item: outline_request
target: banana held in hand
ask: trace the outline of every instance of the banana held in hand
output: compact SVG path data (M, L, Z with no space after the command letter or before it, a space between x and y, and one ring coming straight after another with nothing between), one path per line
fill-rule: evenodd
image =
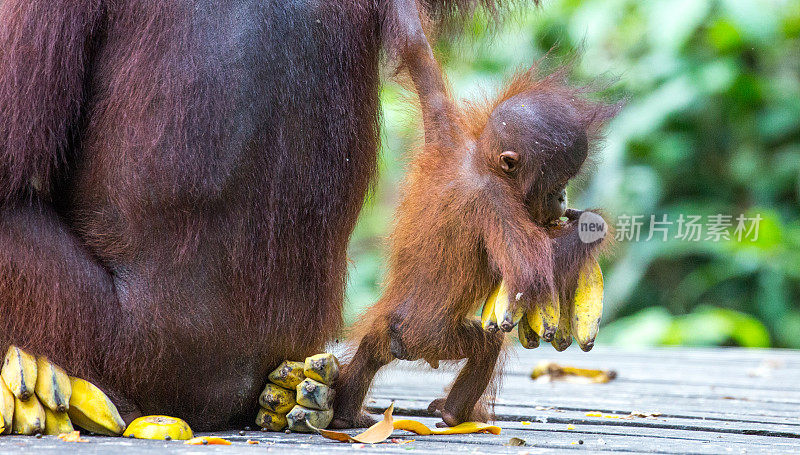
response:
M334 391L326 385L312 379L308 378L296 386L297 398L297 404L310 409L321 410L330 410L334 397Z
M68 413L73 423L88 431L100 434L115 436L121 434L125 428L125 424L111 400L98 388L89 382L79 378L70 377L72 392Z
M160 415L151 415L137 418L129 425L123 434L124 437L128 437L140 439L159 440L189 440L193 438L192 430L184 420L178 418Z
M323 353L305 358L304 369L304 376L328 385L332 385L339 375L339 363L337 358L331 353Z
M571 305L569 301L561 300L561 305L559 323L558 327L550 344L559 352L566 350L572 344L571 319Z
M256 424L263 428L273 431L282 431L288 426L286 415L273 412L263 408L259 410L256 419Z
M552 341L558 326L560 315L560 304L557 294L553 301L541 300L537 302L531 310L527 312L528 324L541 338L548 342Z
M6 428L0 433L5 434L10 434L12 427L13 417L15 404L14 400L15 398L13 394L2 379L0 377L0 416L2 416Z
M519 298L515 298L513 306L508 294L508 289L502 280L497 289L496 302L494 306L495 318L501 330L505 332L510 332L520 321L524 315L524 311L518 302ZM517 295L521 298L521 293Z
M315 431L314 428L323 429L327 427L333 418L333 410L315 410L306 408L300 405L296 405L286 416L289 430L299 432L306 432L310 433ZM314 427L310 428L309 424Z
M599 264L595 259L585 265L578 278L578 282L575 293L575 298L572 317L572 334L584 352L592 349L599 329L599 324L602 314L604 285L602 271Z
M296 391L285 389L274 384L267 384L267 385L259 397L259 403L261 407L277 414L286 414L297 404L295 399Z
M0 374L8 387L17 398L24 401L28 399L34 394L37 377L37 369L36 358L15 346L10 346L6 354Z
M494 333L500 329L496 319L495 308L497 302L497 298L500 292L500 286L497 286L487 298L482 310L481 319L481 323L484 330Z
M524 348L529 349L533 349L539 346L539 337L533 329L529 326L527 315L521 319L518 325L518 335L520 342Z
M44 408L36 397L31 397L24 401L15 396L15 406L13 420L13 433L21 435L32 435L44 431L45 425L45 413Z
M280 364L268 377L269 381L281 387L288 389L294 389L305 378L304 371L305 362L289 361L287 360Z
M68 410L71 393L71 386L69 378L64 370L48 361L46 357L38 357L36 362L38 371L35 389L36 394L42 404L53 411L64 412Z
M44 434L49 435L57 435L74 431L74 429L70 419L66 412L56 412L44 406L45 420Z

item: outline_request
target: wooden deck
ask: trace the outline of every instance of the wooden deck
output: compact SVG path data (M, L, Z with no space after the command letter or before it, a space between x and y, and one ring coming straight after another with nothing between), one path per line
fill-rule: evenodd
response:
M232 446L186 446L176 442L169 443L93 437L86 444L63 443L52 438L0 437L0 452L79 450L83 453L137 453L154 450L170 453L313 453L340 453L352 451L391 453L492 453L525 454L584 451L590 453L606 452L676 454L781 453L800 453L800 352L772 350L710 349L676 349L621 350L601 347L587 354L573 348L560 354L546 346L532 351L517 350L507 359L505 379L497 400L498 425L504 429L500 435L417 436L396 430L396 439L414 441L404 444L391 443L363 446L332 442L315 435L247 432L242 436L237 432L219 433L234 442ZM377 382L368 406L375 412L381 411L395 400L397 416L413 416L432 427L438 419L428 417L425 410L429 402L440 395L453 376L452 372L438 372L413 364L399 364L384 373ZM536 363L547 358L566 365L617 370L618 378L607 384L580 384L565 382L533 382L529 375ZM525 440L526 446L506 446L512 437ZM631 412L656 413L656 417L631 417ZM260 441L258 445L245 444L247 439Z

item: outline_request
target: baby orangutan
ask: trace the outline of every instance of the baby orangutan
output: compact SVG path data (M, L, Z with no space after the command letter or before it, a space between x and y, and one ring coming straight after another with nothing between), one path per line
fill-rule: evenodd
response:
M333 427L343 428L370 425L372 419L360 409L376 372L391 361L424 359L435 368L440 360L468 359L445 399L435 400L429 409L440 411L444 424L452 426L465 421L486 420L490 417L479 401L493 377L505 333L485 331L473 315L489 294L503 279L512 305L531 309L535 302L572 301L580 269L596 255L603 240L585 244L578 238L577 219L582 212L567 209L565 186L581 169L599 127L614 115L618 107L586 100L583 90L564 85L564 71L537 80L534 68L518 75L489 106L458 107L452 98L422 28L415 0L391 0L386 14L400 63L408 70L420 100L425 132L424 148L414 157L391 239L388 277L382 298L368 311L358 331L363 335L352 361L344 367L338 382ZM501 324L502 331L510 331L515 324ZM554 333L542 336L549 342Z

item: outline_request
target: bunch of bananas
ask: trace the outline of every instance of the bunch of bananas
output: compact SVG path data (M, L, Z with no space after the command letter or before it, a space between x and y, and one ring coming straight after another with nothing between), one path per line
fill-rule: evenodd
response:
M335 391L330 387L339 375L339 362L333 354L324 353L305 358L305 362L293 361L285 361L269 375L269 382L258 399L261 408L256 417L256 423L263 428L275 431L287 429L299 432L313 432L315 428L326 428L333 418L332 404Z
M12 345L6 353L0 374L0 424L3 434L13 433L23 435L30 435L39 433L56 435L73 431L73 422L88 431L106 435L119 435L125 428L125 424L114 405L100 389L85 380L68 376L64 370L43 357L36 357Z
M520 307L511 312L508 292L504 283L500 283L487 299L483 307L481 318L482 325L485 330L495 332L500 329L508 332L517 324L520 343L529 350L538 347L540 338L552 344L559 351L563 351L571 345L573 337L584 351L592 350L598 332L600 319L602 315L603 295L603 278L601 269L596 260L591 260L580 273L573 302L559 302L558 296L554 301L545 301L537 302L532 310L526 313Z

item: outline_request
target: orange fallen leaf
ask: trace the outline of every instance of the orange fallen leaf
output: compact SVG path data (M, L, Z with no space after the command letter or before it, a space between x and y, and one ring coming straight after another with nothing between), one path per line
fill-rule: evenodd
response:
M231 445L231 442L225 439L218 437L195 437L184 442L184 444L193 445Z
M394 402L385 410L383 420L376 423L363 432L355 436L351 436L346 433L321 429L314 429L321 435L326 438L342 442L372 444L384 441L389 437L394 429L393 424L393 416Z
M501 433L500 427L480 422L465 422L452 427L441 429L431 429L420 422L412 420L406 419L404 420L398 420L394 421L394 429L398 429L413 432L419 435L443 435L458 434L481 433L489 433L497 435Z
M63 441L68 442L88 442L88 439L82 438L80 436L80 431L76 430L68 433L60 433L57 437Z

